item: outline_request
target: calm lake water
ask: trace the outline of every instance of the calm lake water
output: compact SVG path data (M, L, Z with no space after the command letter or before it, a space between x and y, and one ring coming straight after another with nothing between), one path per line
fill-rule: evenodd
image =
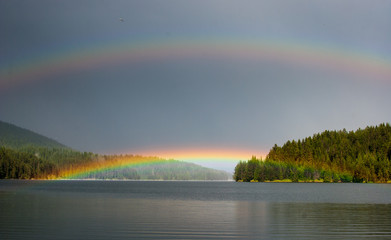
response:
M0 239L159 239L366 239L370 238L383 239L391 239L391 184L382 184L264 183L207 182L99 181L36 181L2 180L0 184Z

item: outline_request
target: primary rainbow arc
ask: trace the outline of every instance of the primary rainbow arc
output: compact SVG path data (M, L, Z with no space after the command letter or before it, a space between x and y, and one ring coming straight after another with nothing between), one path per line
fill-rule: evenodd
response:
M58 175L60 179L77 179L86 178L88 175L102 172L126 169L139 166L147 166L147 165L164 163L168 160L172 159L181 161L192 162L205 162L224 163L236 163L242 160L246 160L250 159L252 155L258 154L262 157L267 155L265 152L248 149L237 150L221 148L203 148L171 149L168 148L164 149L157 149L146 151L142 154L132 155L125 155L122 157L118 157L108 160L95 161L73 167L66 169L62 169Z

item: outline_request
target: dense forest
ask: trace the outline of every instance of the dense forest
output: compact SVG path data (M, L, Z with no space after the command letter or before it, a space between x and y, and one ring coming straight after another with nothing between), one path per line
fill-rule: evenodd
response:
M61 169L65 167L77 166L78 164L89 162L97 159L98 155L92 153L80 152L69 149L40 147L33 147L21 148L16 150L10 148L0 147L0 179L37 179L47 178L50 176L57 176Z
M29 130L21 128L11 124L0 121L0 179L20 179L45 178L48 176L55 176L63 167L77 165L98 159L98 155L91 153L76 151L54 140L33 132Z
M270 151L265 160L253 158L246 162L239 162L235 168L234 179L237 181L272 181L279 180L302 181L346 182L387 182L391 180L391 127L388 123L348 132L345 129L340 131L326 131L301 140L296 140L286 142L282 147L275 145Z
M0 121L0 179L52 179L64 177L63 172L79 169L84 166L101 165L106 165L112 162L127 159L127 161L142 161L147 162L156 160L156 157L148 157L128 155L100 155L89 152L81 152L74 150L51 139L28 130L20 128L14 125L6 123ZM113 169L85 174L79 178L108 179L133 179L170 180L227 180L233 176L225 172L199 166L195 164L172 160L163 160L152 164L119 169Z

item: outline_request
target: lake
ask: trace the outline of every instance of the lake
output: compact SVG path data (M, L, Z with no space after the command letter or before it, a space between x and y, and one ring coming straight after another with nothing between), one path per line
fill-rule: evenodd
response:
M198 182L174 181L39 181L1 180L0 185L0 239L159 239L366 239L370 238L391 239L391 184L275 183Z

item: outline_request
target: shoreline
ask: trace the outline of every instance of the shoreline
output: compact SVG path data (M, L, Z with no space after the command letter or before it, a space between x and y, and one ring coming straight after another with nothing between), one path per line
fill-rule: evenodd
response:
M0 181L121 181L128 182L126 181L133 182L236 182L233 180L173 180L153 179L0 179Z
M325 183L342 184L346 183L363 184L391 184L391 180L384 182L360 182L362 183L356 182L324 182L323 180L305 181L301 180L297 182L293 182L292 180L288 179L268 181L259 182L261 181L252 180L248 182L231 180L174 180L152 179L0 179L0 181L32 181L30 182L39 181L85 181L108 182L145 182L226 182L249 183Z
M338 184L349 183L368 184L391 184L391 180L389 180L386 182L340 182L342 181L336 182L325 182L323 179L306 181L302 180L295 182L290 179L285 179L281 180L277 180L269 181L271 180L263 181L252 180L246 183L334 183ZM246 182L241 180L240 180L236 182Z

